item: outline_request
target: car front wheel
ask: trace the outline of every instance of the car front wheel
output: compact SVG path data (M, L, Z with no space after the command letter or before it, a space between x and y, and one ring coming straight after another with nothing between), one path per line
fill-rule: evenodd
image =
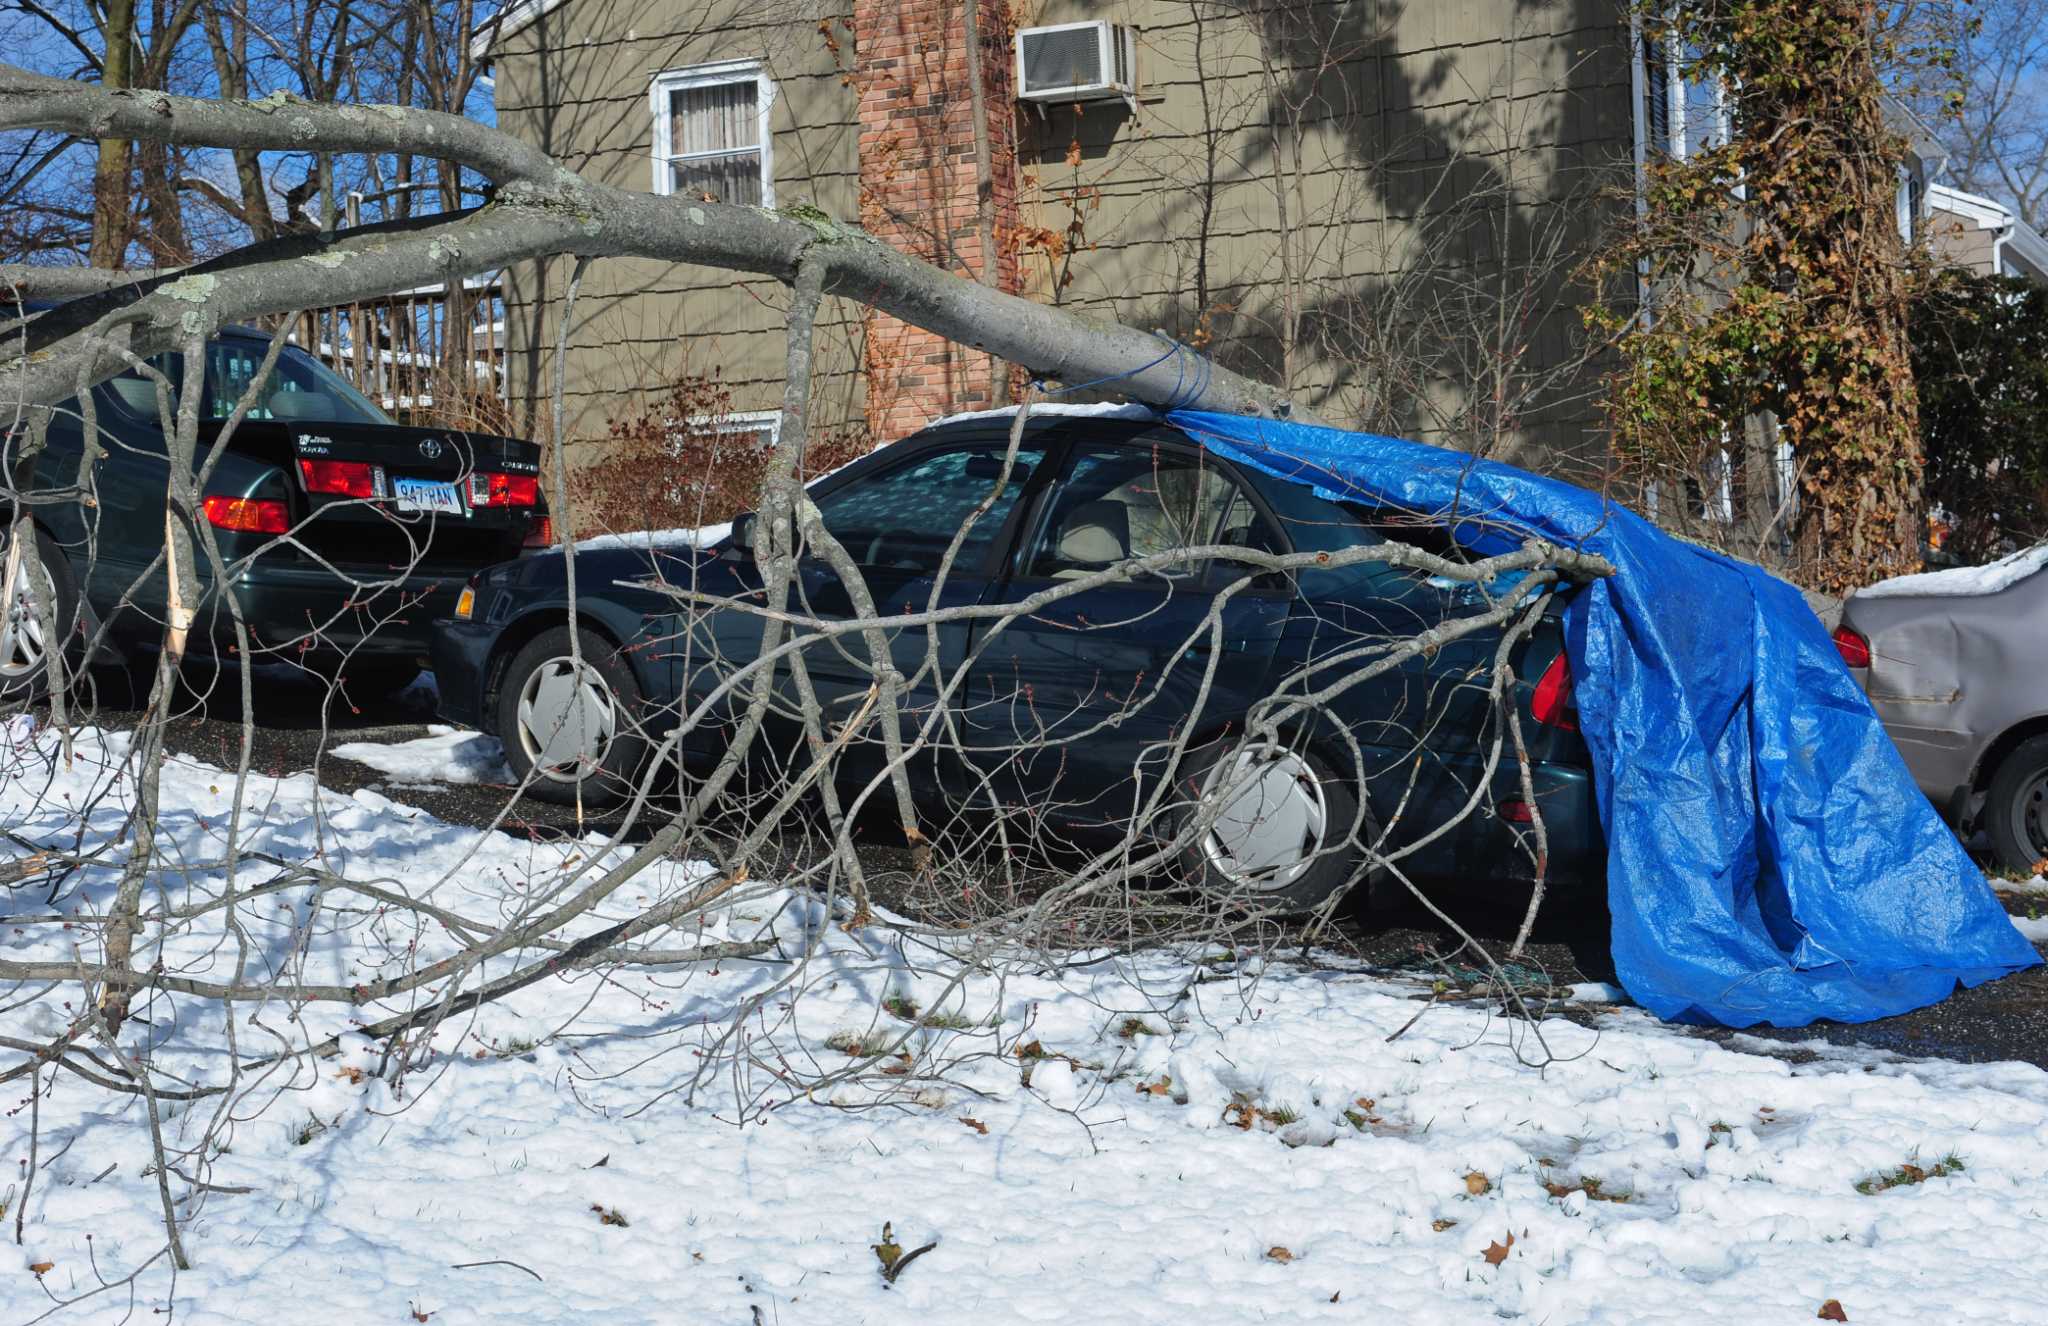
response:
M26 559L10 559L4 537L0 537L0 578L13 560L12 583L0 584L0 703L16 703L40 698L47 685L48 661L53 642L46 637L42 610L46 604L54 608L53 616L60 638L68 637L77 617L78 601L69 566L60 549L39 532L34 536L41 574L32 577Z
M535 797L560 804L606 805L627 795L648 751L638 724L641 694L631 670L610 642L590 631L581 632L581 668L572 654L569 628L558 626L533 639L512 658L499 689L496 727L509 764Z
M1226 894L1254 906L1285 913L1309 912L1354 885L1370 890L1382 871L1369 871L1360 879L1361 854L1352 837L1369 843L1377 837L1368 817L1361 817L1355 793L1318 755L1274 741L1226 743L1196 761L1181 785L1190 793L1177 828L1189 840L1181 851L1186 876L1205 891Z

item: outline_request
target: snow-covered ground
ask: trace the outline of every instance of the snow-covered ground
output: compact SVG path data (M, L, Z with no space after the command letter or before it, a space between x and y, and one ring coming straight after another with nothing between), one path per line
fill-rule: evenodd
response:
M332 746L329 755L369 766L394 778L394 787L425 786L441 784L510 783L517 782L497 738L440 724L429 724L427 736L395 742L354 741Z
M776 957L709 968L570 972L446 1026L432 1062L394 1087L361 1037L309 1076L245 1098L208 1178L228 1191L197 1197L174 1179L193 1268L173 1279L160 1261L135 1281L135 1321L176 1303L176 1321L522 1323L1196 1322L1657 1323L1808 1321L1832 1298L1853 1323L2042 1321L2036 1261L2048 1231L2048 1074L2029 1066L1910 1061L1814 1045L1818 1060L1789 1063L1783 1045L1690 1038L1627 1008L1532 1027L1465 1006L1424 1007L1421 988L1331 963L1256 968L1216 955L1148 955L996 980L883 926L847 931L813 898L764 890L721 906L679 942L773 936ZM141 1111L63 1074L40 1106L42 1170L27 1201L23 1243L0 1258L0 1321L25 1321L105 1275L123 1276L162 1245ZM251 848L395 886L471 917L495 916L592 842L549 845L453 827L373 793L323 792L302 776L252 779L241 804ZM19 735L0 792L0 821L28 842L56 843L124 741L88 735L67 771L47 735ZM179 759L165 775L166 850L188 863L217 859L234 783L218 769ZM158 1064L201 1077L219 1072L208 1005L158 998L130 1034L162 1041ZM307 979L388 971L392 955L338 946L299 892L264 899L311 931ZM907 1034L919 1067L806 1095L785 1083L848 1063L845 1047ZM369 1010L248 1008L245 1038L318 1036ZM746 1000L761 995L745 1060L686 1093L689 1072ZM0 1117L1 1197L18 1203L30 1123L17 1080ZM79 932L26 923L0 933L0 955L67 955ZM5 1035L33 1039L59 1030L62 1011L17 992L0 1016ZM705 876L701 868L671 862L635 882L612 916ZM885 1221L905 1252L937 1243L888 1285L876 1258ZM117 1288L56 1320L122 1321L128 1292ZM87 846L119 827L124 789L92 808ZM806 943L816 950L803 993L774 990ZM173 904L209 887L198 867L159 882ZM1538 1030L1558 1059L1540 1072L1523 1064ZM208 1116L170 1106L173 1142ZM164 958L189 972L211 959L184 947ZM104 899L96 874L66 896Z

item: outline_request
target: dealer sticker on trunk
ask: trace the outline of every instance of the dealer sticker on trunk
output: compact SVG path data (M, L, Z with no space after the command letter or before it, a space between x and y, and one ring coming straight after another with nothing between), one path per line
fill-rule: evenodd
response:
M395 478L394 492L397 508L402 511L466 515L466 509L461 500L456 483L401 478Z

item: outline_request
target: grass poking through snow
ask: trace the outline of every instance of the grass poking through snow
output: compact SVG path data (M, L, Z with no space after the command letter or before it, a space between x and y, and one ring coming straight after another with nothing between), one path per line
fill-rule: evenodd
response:
M1936 1178L1944 1178L1965 1171L1965 1164L1959 1156L1952 1152L1930 1167L1925 1167L1909 1162L1858 1181L1855 1186L1856 1191L1864 1195L1874 1195L1897 1187L1917 1185Z

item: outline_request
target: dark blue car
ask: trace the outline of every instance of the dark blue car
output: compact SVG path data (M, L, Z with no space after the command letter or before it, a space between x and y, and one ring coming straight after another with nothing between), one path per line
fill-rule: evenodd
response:
M894 668L911 681L905 731L932 718L946 680L965 669L943 736L908 765L924 814L970 832L1002 813L1024 814L1034 832L1079 840L1128 832L1180 841L1187 872L1283 909L1307 909L1356 879L1364 843L1418 878L1530 879L1538 868L1534 817L1510 741L1484 787L1487 751L1500 741L1506 714L1487 691L1501 630L1483 628L1338 693L1317 715L1264 742L1244 739L1248 711L1287 687L1328 686L1384 646L1486 605L1472 586L1378 563L1262 575L1221 601L1218 629L1201 629L1225 585L1248 574L1242 563L1192 564L1082 591L1028 616L967 618L940 625L934 673L924 627L893 632ZM576 559L583 672L572 666L563 559L558 553L507 563L478 575L453 619L438 623L432 652L445 717L499 735L513 768L546 800L609 801L629 787L664 736L694 714L680 749L684 771L708 768L725 750L744 695L705 702L758 648L762 619L735 607L692 607L662 585L740 599L759 590L744 517L737 541L580 551ZM1071 414L1031 419L1009 479L965 540L938 594L938 606L1010 603L1133 557L1222 544L1278 552L1334 551L1393 538L1452 551L1440 529L1388 525L1385 512L1337 503L1220 460L1168 425ZM1009 424L998 417L932 427L815 482L809 491L826 525L860 565L881 615L926 610L947 545L1001 477ZM1574 726L1560 632L1549 618L1516 647L1514 691L1547 843L1549 880L1597 880L1603 859L1586 749ZM830 731L869 709L873 672L857 633L811 645L804 654ZM776 711L753 754L757 762L794 759L802 737L784 668ZM821 619L853 615L845 590L823 562L805 559L799 588L806 611ZM869 722L839 760L838 778L849 795L887 768L883 743ZM1176 740L1184 749L1168 796L1152 797Z

